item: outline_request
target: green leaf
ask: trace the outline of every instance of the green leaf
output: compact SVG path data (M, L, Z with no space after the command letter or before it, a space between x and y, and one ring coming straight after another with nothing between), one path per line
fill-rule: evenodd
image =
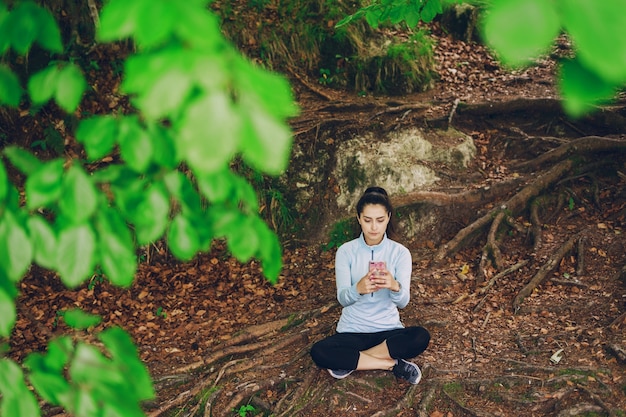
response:
M606 79L607 84L622 85L626 82L626 29L626 21L625 4L623 0L605 0L601 1L579 0L563 0L558 3L562 11L564 28L569 33L576 48L578 58L588 71L596 73L597 77Z
M39 8L39 13L37 14L37 18L39 30L35 41L44 48L51 52L59 53L63 51L63 46L61 38L60 30L55 19L47 9L43 8Z
M284 171L288 162L292 141L292 134L290 128L282 122L277 120L265 112L263 108L259 107L255 107L250 103L248 107L251 111L245 125L245 129L243 133L243 159L253 167L260 171L265 172L271 175L278 175Z
M189 73L191 69L184 70L177 65L172 65L167 70L156 78L150 88L145 90L141 96L136 102L137 106L142 110L144 115L149 119L156 120L178 112L183 103L184 99L188 96L192 86L192 79ZM180 56L175 58L181 60Z
M27 87L29 95L33 104L44 104L54 97L58 82L60 72L58 67L55 63L45 69L38 72L29 78Z
M175 33L182 41L194 48L205 50L217 50L226 43L221 31L221 22L216 13L211 13L204 0L194 1L176 2L179 9L179 23L175 27Z
M74 406L73 413L78 416L84 416L88 417L100 415L102 406L99 402L97 397L89 385L86 385L83 389L79 389L76 393L75 404L71 404Z
M28 375L28 379L35 389L36 391L44 400L53 405L62 405L67 404L70 396L71 386L61 374L57 373L52 373L37 371L33 371Z
M256 233L250 233L253 221L253 216L245 216L238 214L234 221L230 225L226 233L228 247L230 251L240 262L245 263L258 251L260 242Z
M617 90L617 86L610 84L606 80L599 77L597 73L591 71L584 66L578 59L564 61L561 66L561 71L559 79L559 84L560 90L563 96L563 105L566 112L573 117L579 117L590 111L594 105L597 105L612 98Z
M8 338L11 334L14 325L16 321L16 305L13 297L5 291L4 286L0 284L0 338ZM0 270L0 280L7 278L2 278L3 272Z
M172 252L178 259L185 260L189 260L193 258L198 251L200 246L200 242L196 231L189 219L179 213L176 216L171 223L167 237L168 245Z
M272 283L276 283L282 268L282 251L279 239L274 232L270 230L268 226L261 220L257 218L257 220L253 224L253 229L261 243L259 249L259 258L261 259L264 276Z
M202 209L202 204L200 196L189 178L179 171L172 171L164 179L168 190L172 196L176 198L180 203L184 212L199 213Z
M35 172L43 166L43 163L38 159L30 152L16 146L10 146L4 149L4 153L13 165L18 169L24 174L28 176Z
M114 363L118 364L127 377L127 383L134 393L134 397L139 400L145 400L154 398L155 394L150 376L146 368L139 358L137 350L130 336L122 329L118 327L112 327L100 333L99 338L104 344L111 354Z
M234 193L233 192L236 176L228 169L226 168L210 174L197 176L198 187L206 198L213 203L223 203L229 200Z
M240 142L240 132L241 118L239 112L234 108L226 90L209 95L205 95L190 105L181 123L179 140L177 142L180 154L186 159L189 165L196 173L207 174L217 171L226 166L235 153Z
M136 228L136 233L138 244L142 245L150 243L156 240L162 236L167 226L170 204L167 192L163 183L159 182L152 185L141 195L141 199L132 216L132 222Z
M75 64L67 64L59 72L56 81L55 98L60 107L70 114L78 107L83 94L87 86L87 84L80 69Z
M48 269L55 269L56 265L56 256L57 239L52 228L45 219L37 215L31 215L27 220L27 224L30 237L34 252L34 259L37 264Z
M292 141L292 133L284 118L293 116L298 113L298 108L294 104L290 86L283 77L256 69L251 68L248 64L241 64L236 67L236 77L240 84L241 91L238 102L244 122L241 147L244 159L255 168L261 171L276 175L284 170L288 162Z
M139 46L143 48L148 48L156 46L166 40L171 34L176 23L181 24L178 20L177 6L177 2L173 2L160 0L154 0L152 1L143 3L144 6L137 17L136 25L137 25L134 35Z
M367 22L372 28L377 29L380 23L381 19L382 12L379 10L375 10L374 9L367 11L365 14L365 18Z
M69 373L74 383L80 385L84 384L85 388L93 390L106 389L106 387L99 387L100 384L115 387L122 387L126 388L124 382L128 376L123 373L95 347L84 343L79 343L76 347L76 349L70 365Z
M0 359L0 395L0 415L7 417L17 417L28 416L36 417L40 416L40 412L38 404L35 397L25 384L22 371L17 364L8 359Z
M103 220L101 215L100 220L108 224L100 226L99 240L100 256L100 261L103 271L113 284L124 287L128 287L132 284L137 267L137 263L132 241L124 238L124 234L115 232L120 229L109 223L109 220Z
M19 105L23 91L18 78L11 70L10 68L5 65L0 65L0 104L6 104L13 107L17 107Z
M97 33L97 39L102 42L108 42L125 39L131 36L135 31L139 16L142 10L142 1L137 1L129 2L126 0L111 0L105 4L100 13L100 26Z
M171 130L167 129L155 124L148 127L148 133L152 141L153 153L152 158L154 162L162 167L172 170L178 166L180 162L176 154L176 149L173 138L171 134Z
M67 325L75 329L86 329L90 327L97 326L102 320L100 316L95 315L87 313L82 310L78 308L77 308L64 311L62 316Z
M37 209L41 207L46 207L50 204L57 201L61 195L62 191L62 185L63 167L64 161L61 159L56 159L45 163L36 171L27 178L25 186L27 207L31 210Z
M9 39L15 51L20 55L26 55L32 44L38 36L39 30L39 22L37 21L38 7L32 1L26 1L19 4L12 10L6 22L7 27L7 31L6 35Z
M3 216L0 220L0 267L11 281L15 282L19 281L29 268L32 261L33 253L33 249L30 241L23 227L18 222L14 214L10 211L5 211Z
M95 262L95 254L96 242L93 230L87 223L80 225L73 225L60 231L56 265L62 281L68 288L74 288L79 285L93 273Z
M408 8L404 17L406 23L409 28L415 28L420 21L421 17L419 7L419 3L416 2L411 5L413 6Z
M51 340L48 344L48 351L44 354L37 352L30 353L24 360L24 365L32 371L39 371L51 373L62 373L69 361L69 360L73 353L74 348L72 340L69 336L62 336Z
M75 164L69 168L62 181L62 192L59 202L59 206L62 212L72 223L77 224L82 223L91 217L96 210L97 200L97 194L91 178L89 178L83 168Z
M4 55L10 46L10 41L9 37L7 33L7 26L6 22L10 14L4 2L0 2L0 55Z
M502 61L513 66L518 66L527 64L534 58L547 51L559 32L561 26L559 16L552 1L538 0L494 0L485 14L484 25L484 34L488 44L496 50Z
M104 116L97 116L87 119L82 120L77 128L76 135L77 140L85 145L85 149L90 161L95 161L109 154L112 150L116 142L118 133L118 121L114 116L106 115Z
M137 117L125 117L120 120L118 142L119 140L121 155L129 167L138 172L144 173L147 169L151 161L153 152L151 139L146 132L140 125Z
M421 19L427 23L432 21L437 15L442 13L443 11L441 0L425 0L425 3L421 13Z
M261 69L253 66L248 62L243 59L236 60L235 75L238 87L240 91L239 94L243 99L244 105L253 104L254 108L245 111L252 112L257 107L262 107L270 114L274 116L278 119L282 119L298 115L299 109L295 103L291 86L285 77Z

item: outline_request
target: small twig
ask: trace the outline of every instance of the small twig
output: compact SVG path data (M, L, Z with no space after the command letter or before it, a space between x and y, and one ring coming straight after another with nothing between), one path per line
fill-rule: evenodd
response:
M346 391L346 394L350 395L362 401L367 403L371 403L372 401L371 399L367 398L350 391Z
M457 109L460 102L460 98L456 98L453 103L453 105L448 118L448 125L447 123L448 128L452 125L452 121Z
M542 233L541 222L539 216L539 205L535 199L530 207L531 234L533 241L533 250L537 250L541 244L542 238Z
M490 310L487 314L483 323L481 326L481 331L484 330L485 327L487 323L488 322L491 315L491 311Z
M615 327L619 327L622 323L626 322L626 312L616 318L609 326L609 328Z
M507 275L520 269L527 264L530 260L523 260L510 267L503 271L497 274L493 277L490 280L486 285L478 290L478 293L482 295L488 291L495 283L499 279Z
M244 360L245 359L236 359L238 360L233 360L225 364L220 370L213 384L214 388L217 385L219 381L225 373L227 368L236 364Z
M474 361L476 361L478 356L478 355L476 347L476 338L474 337L471 338L472 344L472 349L474 356Z
M575 286L582 288L588 288L588 285L581 282L577 280L569 279L552 279L551 282L562 285Z
M94 23L95 28L99 30L100 24L99 13L96 5L95 0L88 0L88 4L89 12L91 16Z
M584 275L585 271L585 259L584 252L586 239L583 235L579 240L578 242L577 253L577 270L576 272L578 277L582 277Z

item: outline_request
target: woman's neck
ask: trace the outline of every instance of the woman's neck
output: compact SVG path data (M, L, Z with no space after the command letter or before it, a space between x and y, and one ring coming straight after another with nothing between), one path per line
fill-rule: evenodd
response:
M364 238L365 242L368 246L374 246L379 245L383 240L385 235L376 241L375 242L367 239L364 234Z

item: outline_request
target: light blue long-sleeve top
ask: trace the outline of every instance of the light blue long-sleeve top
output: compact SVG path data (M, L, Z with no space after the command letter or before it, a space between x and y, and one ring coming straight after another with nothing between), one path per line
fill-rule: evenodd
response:
M410 251L399 243L387 238L386 233L379 245L369 246L365 241L363 234L358 238L345 243L337 250L335 261L336 280L338 301L343 307L341 316L337 325L337 332L371 333L405 327L400 320L399 308L404 308L410 300L410 285L412 266L412 261ZM356 286L360 279L368 273L370 260L386 262L387 269L402 287L398 293L387 289L382 289L376 292L362 295L358 293Z

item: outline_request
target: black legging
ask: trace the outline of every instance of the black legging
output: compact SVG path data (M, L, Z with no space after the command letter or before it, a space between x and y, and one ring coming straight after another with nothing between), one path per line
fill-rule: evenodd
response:
M395 359L408 359L416 357L426 349L430 340L430 333L424 327L409 327L373 333L337 333L318 342L313 345L310 353L314 362L321 368L340 370L351 370L356 369L361 351L366 350L379 344L386 340L390 356Z

